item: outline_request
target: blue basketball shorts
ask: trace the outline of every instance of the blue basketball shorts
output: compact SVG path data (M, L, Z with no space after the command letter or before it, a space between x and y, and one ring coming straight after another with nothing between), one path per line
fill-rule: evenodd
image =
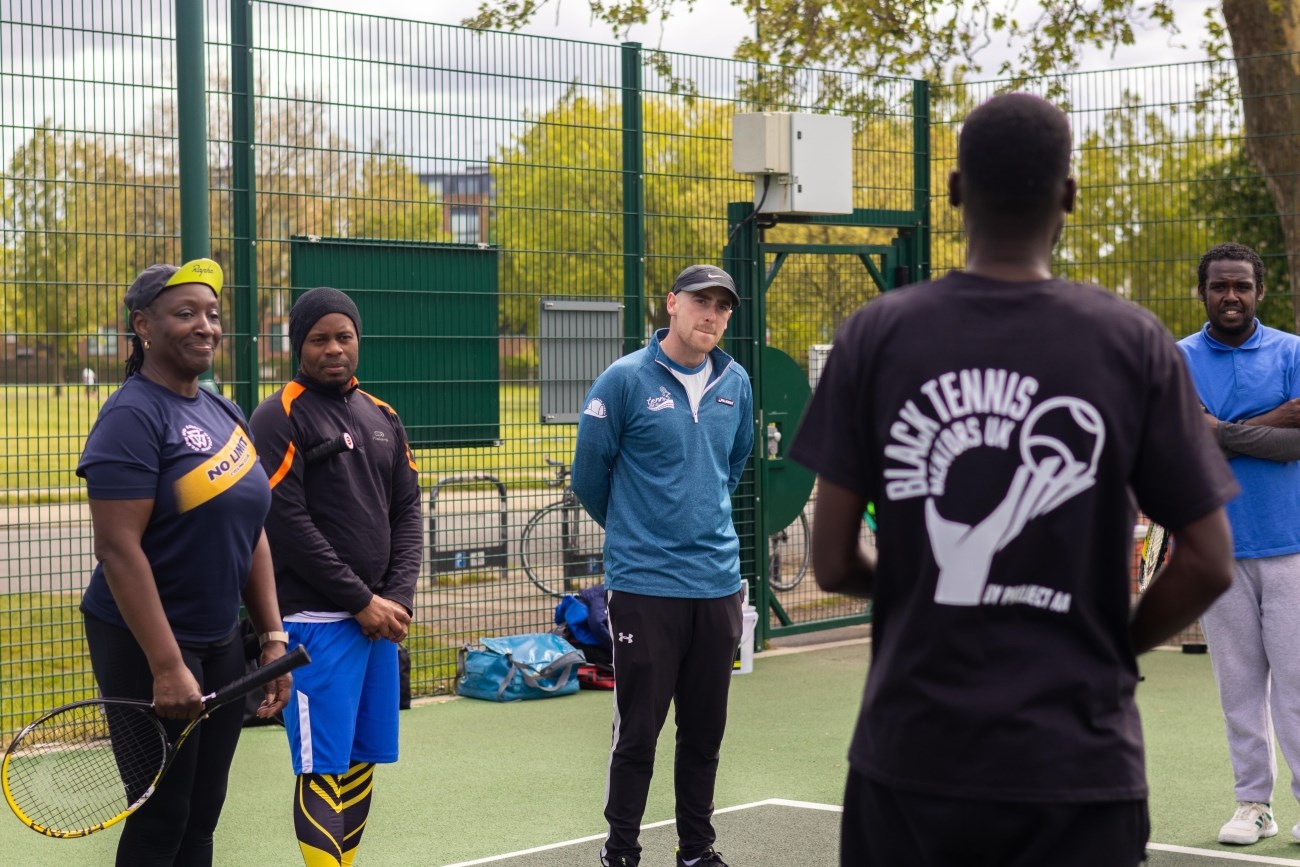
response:
M293 671L293 689L283 714L295 774L343 774L355 763L393 763L398 757L399 679L397 645L388 640L367 638L354 618L339 621L283 624L290 637L289 650L301 645L307 648L312 662Z

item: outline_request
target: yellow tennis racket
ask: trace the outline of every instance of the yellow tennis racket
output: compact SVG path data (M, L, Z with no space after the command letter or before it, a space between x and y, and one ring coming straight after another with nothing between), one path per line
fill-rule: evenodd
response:
M204 713L189 723L172 743L150 703L136 700L104 698L76 702L51 710L23 728L7 748L0 771L0 786L11 809L22 822L39 833L56 838L79 838L115 825L140 808L153 793L179 748L208 714L311 660L303 646L245 675L204 698Z

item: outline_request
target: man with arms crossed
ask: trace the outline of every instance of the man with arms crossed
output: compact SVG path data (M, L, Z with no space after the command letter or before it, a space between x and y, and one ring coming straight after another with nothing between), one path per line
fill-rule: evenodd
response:
M655 334L648 346L613 363L591 386L580 418L571 486L588 512L606 530L605 563L615 674L613 741L604 809L610 832L600 855L604 867L636 867L640 859L639 830L649 791L657 740L671 703L675 704L677 731L675 777L678 867L727 867L714 847L713 795L734 656L742 631L739 543L732 520L730 496L737 485L753 444L752 394L748 374L717 346L739 301L731 276L716 267L695 264L681 272L665 302L671 325Z
M1052 277L1051 254L1075 198L1069 123L1059 108L1028 94L1004 94L976 108L961 129L949 200L963 209L968 245L965 270L876 298L842 325L791 454L819 474L812 552L819 586L874 599L872 663L849 758L840 861L846 867L895 867L906 864L1018 867L1133 867L1143 861L1149 829L1142 737L1134 695L1138 675L1136 657L1187 625L1231 582L1231 538L1222 506L1237 488L1206 429L1180 354L1158 319L1101 288ZM1135 504L1174 531L1172 560L1130 614L1130 577ZM876 504L878 564L858 543L866 503Z
M1236 812L1218 833L1220 843L1247 845L1279 832L1270 804L1277 772L1273 731L1292 770L1300 771L1300 552L1300 400L1300 338L1260 324L1254 313L1264 294L1262 259L1250 247L1228 242L1206 252L1198 265L1198 293L1209 319L1200 331L1180 341L1210 428L1229 460L1243 493L1226 507L1234 535L1234 584L1201 618L1221 699L1235 781ZM1300 780L1295 780L1292 792L1300 799ZM1299 821L1291 834L1300 840Z
M290 648L305 644L314 662L300 670L284 715L296 780L293 814L300 849L307 867L352 866L371 805L374 764L397 761L399 682L397 644L406 637L421 560L422 534L417 471L401 421L391 407L360 389L354 374L359 360L360 316L350 297L336 289L320 286L303 294L290 310L289 337L301 368L293 380L258 406L250 421L272 488L272 503L266 526Z

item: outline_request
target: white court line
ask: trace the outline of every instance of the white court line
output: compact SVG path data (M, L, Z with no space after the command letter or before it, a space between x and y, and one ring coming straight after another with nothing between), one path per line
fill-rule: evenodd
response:
M1289 867L1296 867L1300 864L1299 860L1235 853L1165 844L1148 843L1148 849L1175 853L1217 858L1222 860L1239 861L1255 864L1282 865Z
M445 867L472 867L472 865L481 865L534 853L542 852L584 843L605 839L606 834L600 834L557 843L540 846L496 856L491 856L470 861L458 862Z
M1300 860L1284 858L1270 857L1157 843L1148 843L1147 848L1153 850L1265 865L1281 865L1285 867L1298 867ZM472 867L536 853L602 840L607 835L598 834L489 857L447 865L447 867ZM842 806L776 798L759 801L715 810L715 815L765 806L777 806L842 813ZM665 820L642 825L642 831L674 824L674 820Z
M787 647L771 648L755 653L755 660L809 652L870 644L871 638L867 637L844 639L815 644L800 645Z
M775 798L759 803L798 808L843 813L843 807L838 805L822 804L812 802L798 801Z
M605 839L607 835L605 833L540 846L514 852L446 865L446 867L469 867L496 862L525 855L557 849ZM841 812L842 808L837 806L781 799L767 799L762 801L728 807L714 810L714 815L732 812L768 805ZM665 820L641 825L642 830L652 829L674 824L676 820ZM1294 866L1297 862L1285 862Z

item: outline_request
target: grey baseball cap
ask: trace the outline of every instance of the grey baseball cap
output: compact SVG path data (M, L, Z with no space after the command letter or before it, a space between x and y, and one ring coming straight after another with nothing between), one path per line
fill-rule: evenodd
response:
M703 264L696 264L686 268L677 276L672 289L672 293L687 292L694 292L708 287L715 286L726 289L732 297L733 307L739 307L740 299L733 280L727 272L715 266Z

